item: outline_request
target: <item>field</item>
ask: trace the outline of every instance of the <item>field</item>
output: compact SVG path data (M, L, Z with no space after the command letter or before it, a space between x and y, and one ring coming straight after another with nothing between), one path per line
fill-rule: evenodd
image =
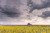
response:
M50 26L48 25L49 26L45 25L44 26L42 25L0 25L0 33L50 33Z

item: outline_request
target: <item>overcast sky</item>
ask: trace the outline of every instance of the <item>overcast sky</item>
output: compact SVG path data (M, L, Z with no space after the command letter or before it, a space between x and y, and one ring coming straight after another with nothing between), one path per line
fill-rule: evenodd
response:
M9 24L14 25L25 25L29 23L34 24L50 24L50 0L0 0L0 24L3 25L9 25L7 24L11 25Z

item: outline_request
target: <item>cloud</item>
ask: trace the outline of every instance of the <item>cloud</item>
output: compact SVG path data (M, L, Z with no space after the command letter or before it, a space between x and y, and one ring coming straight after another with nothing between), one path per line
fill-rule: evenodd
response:
M0 22L0 26L1 25L4 23Z
M42 23L46 24L43 22L47 22L49 20L47 19L43 19L49 17L50 17L49 13L50 15L50 1L48 0L8 0L4 2L7 4L6 5L2 5L5 7L0 7L0 21L4 23L5 24L25 24L29 23L36 24L42 24L40 23L44 24ZM9 3L6 3L7 1ZM3 4L2 2L1 4ZM46 21L44 20L48 20ZM20 4L20 2L21 2L21 3ZM45 14L46 14L46 15L45 16ZM49 23L50 22L48 22L48 23Z
M15 22L16 20L16 22L20 21L21 12L19 6L20 8L20 4L21 6L20 0L1 0L0 9L0 21L1 21L5 24L10 24L11 22Z
M13 8L4 8L1 12L9 17L19 17L20 15L20 11L18 9L11 7Z
M33 10L38 9L38 10L41 9L45 8L50 7L50 0L44 0L46 1L42 0L37 0L39 1L32 0L28 0L27 5L30 9L29 13L30 11L30 14ZM37 2L42 2L40 4Z
M41 17L44 18L50 17L50 11L46 11L42 13Z

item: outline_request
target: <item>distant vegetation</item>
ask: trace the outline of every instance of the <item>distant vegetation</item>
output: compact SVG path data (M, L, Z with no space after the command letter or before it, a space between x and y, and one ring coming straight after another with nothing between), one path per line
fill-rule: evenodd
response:
M33 25L29 23L28 23L27 25Z
M0 33L50 33L50 26L42 26L38 25L40 26L36 25L0 25Z

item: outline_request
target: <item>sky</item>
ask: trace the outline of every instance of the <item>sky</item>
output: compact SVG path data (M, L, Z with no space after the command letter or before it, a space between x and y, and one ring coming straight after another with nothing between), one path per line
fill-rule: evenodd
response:
M39 24L46 25L44 24L50 25L50 0L0 0L0 25L27 25L29 23L33 25L35 25Z

